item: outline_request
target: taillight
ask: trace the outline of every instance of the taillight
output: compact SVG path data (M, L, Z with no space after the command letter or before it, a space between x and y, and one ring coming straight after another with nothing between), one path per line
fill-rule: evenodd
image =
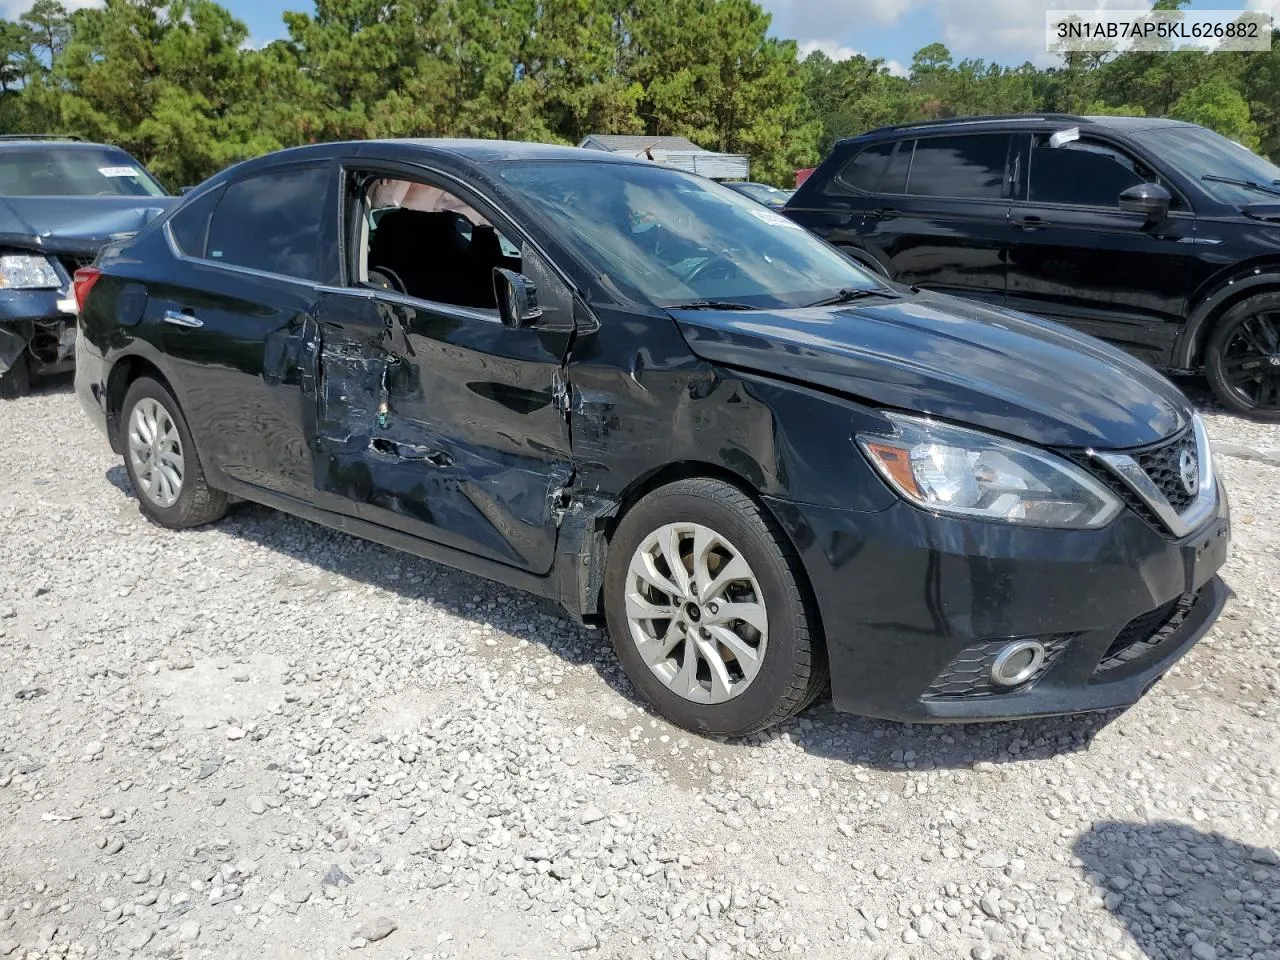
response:
M73 276L73 291L78 310L83 312L88 295L101 275L101 271L98 267L88 266L76 269Z

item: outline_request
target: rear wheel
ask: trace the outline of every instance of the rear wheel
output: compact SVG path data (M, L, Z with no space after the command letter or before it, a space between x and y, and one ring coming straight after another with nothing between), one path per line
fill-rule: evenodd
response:
M12 366L0 376L0 399L15 399L26 395L30 388L30 372L28 358L25 350L14 362Z
M1243 415L1271 422L1280 422L1280 293L1271 293L1248 298L1226 311L1215 326L1206 348L1206 374L1217 398L1228 408Z
M802 589L798 557L776 525L751 499L729 484L709 479L689 479L659 489L639 500L621 520L610 544L605 581L606 616L615 651L634 686L664 717L687 729L706 734L741 736L787 719L810 704L825 687L828 671L818 635L818 620Z
M132 382L126 394L122 411L125 428L125 465L143 514L164 527L182 529L216 521L227 513L228 495L208 486L187 425L176 401L165 387L156 380L144 377Z

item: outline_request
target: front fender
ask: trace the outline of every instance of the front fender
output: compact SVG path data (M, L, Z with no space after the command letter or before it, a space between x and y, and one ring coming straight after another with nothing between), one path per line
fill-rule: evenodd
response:
M1280 266L1254 267L1223 280L1198 302L1182 327L1175 342L1170 365L1175 369L1191 370L1201 366L1204 346L1214 319L1231 304L1253 293L1271 289L1280 289Z

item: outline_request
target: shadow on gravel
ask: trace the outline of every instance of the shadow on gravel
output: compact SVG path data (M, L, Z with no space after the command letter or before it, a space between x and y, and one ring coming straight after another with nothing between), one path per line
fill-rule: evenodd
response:
M393 592L408 602L427 603L478 624L487 624L542 647L570 664L591 666L619 696L656 717L636 693L617 662L606 635L577 625L555 604L511 588L251 503L242 503L215 529L293 558L328 573ZM836 712L827 694L797 718L731 744L736 747L757 748L782 740L794 742L806 752L825 759L890 771L970 768L979 763L994 764L1041 759L1086 750L1097 734L1119 713L1091 714L1003 723L959 725L915 725L870 719ZM123 466L117 465L106 472L106 479L130 499L136 498Z
M1250 846L1216 833L1205 833L1183 825L1164 822L1151 823L1099 822L1077 840L1073 849L1090 881L1105 900L1107 909L1121 922L1139 949L1151 960L1233 960L1250 957L1254 960L1280 960L1280 861L1275 850Z
M37 396L66 394L74 392L74 373L70 372L34 377L31 383L31 395Z

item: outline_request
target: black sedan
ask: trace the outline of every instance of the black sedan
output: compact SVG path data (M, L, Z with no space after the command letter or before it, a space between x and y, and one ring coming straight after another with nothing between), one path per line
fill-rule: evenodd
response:
M837 708L909 721L1011 718L1117 707L1134 701L1209 628L1223 606L1228 514L1202 423L1176 388L1128 355L1046 321L880 281L787 219L710 181L652 164L562 147L472 141L386 141L305 146L239 165L199 187L177 211L76 274L81 305L77 387L83 405L122 456L145 516L174 529L217 521L238 496L550 597L586 622L604 622L634 687L666 717L695 731L740 736L796 714L830 683Z
M64 372L72 366L75 331L75 304L70 287L73 270L93 261L103 243L129 236L177 202L135 159L115 146L79 142L69 137L0 136L0 399L24 395L33 375Z

